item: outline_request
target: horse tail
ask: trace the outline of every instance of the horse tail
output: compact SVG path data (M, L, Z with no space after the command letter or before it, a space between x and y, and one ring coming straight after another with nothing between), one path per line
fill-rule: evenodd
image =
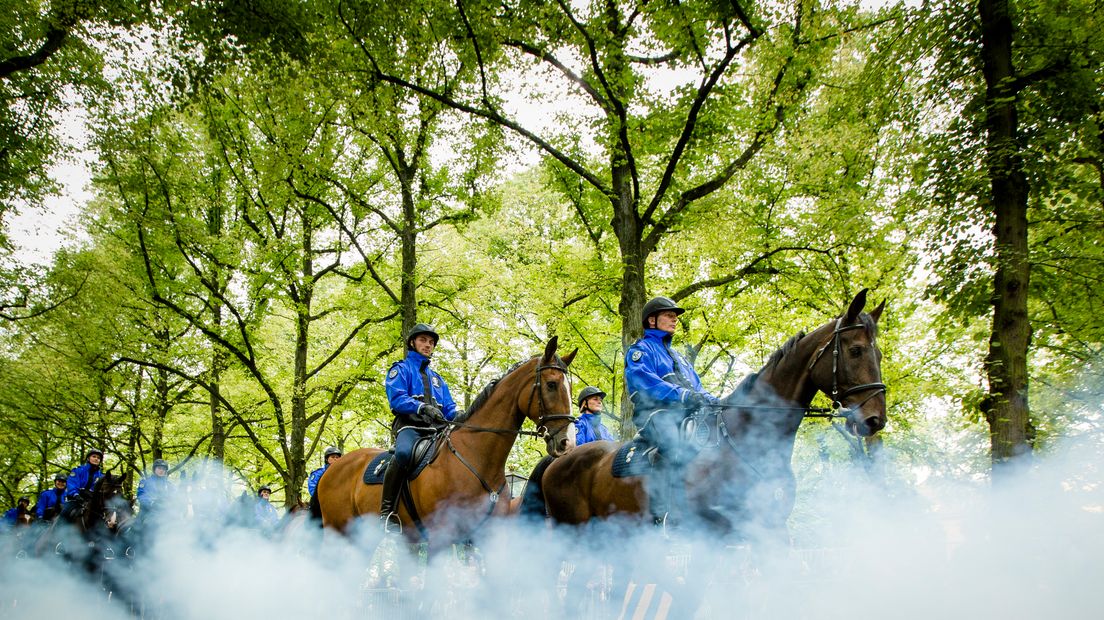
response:
M524 517L543 520L547 515L547 511L543 493L542 482L543 475L550 464L554 461L555 457L546 455L535 467L527 482L519 510L519 514Z
M323 517L317 491L311 495L309 505L310 515L311 521L317 521L319 527L322 527L322 521Z

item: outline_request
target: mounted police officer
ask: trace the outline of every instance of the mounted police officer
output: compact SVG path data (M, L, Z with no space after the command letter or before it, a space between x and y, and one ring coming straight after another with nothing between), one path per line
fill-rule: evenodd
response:
M577 399L580 414L575 424L575 445L579 446L590 442L602 440L613 441L613 437L609 430L601 423L601 416L603 412L603 400L606 394L598 388L591 386L586 386L580 392Z
M9 526L14 526L27 522L27 515L29 514L30 498L26 496L18 498L16 507L10 509L4 513L3 519Z
M634 406L633 420L643 438L658 449L655 472L647 480L651 509L657 524L665 522L669 512L681 510L681 487L678 478L684 456L680 448L679 427L689 414L702 407L717 404L719 399L705 391L693 366L671 347L672 336L678 325L678 316L686 311L668 297L656 297L646 303L642 312L644 335L626 350L625 365L625 384ZM673 503L667 491L673 487L679 498Z
M82 513L89 500L91 499L93 486L103 475L101 467L104 455L103 451L97 448L93 448L87 452L85 463L72 470L68 478L63 503L63 513L67 518L71 518L75 515Z
M273 532L279 523L280 516L278 510L270 503L270 499L272 491L268 485L262 485L258 490L258 495L254 510L254 514L256 526L264 532L269 533Z
M324 462L323 466L311 472L308 478L307 483L308 496L313 496L316 488L322 476L331 464L335 462L342 456L342 451L336 447L330 446L324 450L323 458Z
M433 434L456 417L457 407L443 378L428 366L440 336L428 324L418 323L408 333L405 340L407 351L405 359L390 366L385 383L389 404L395 418L392 427L395 438L395 451L384 476L380 512L381 520L386 527L397 507L397 502L401 487L411 468L413 447L420 437Z
M172 482L168 480L169 464L165 459L155 459L152 466L152 475L146 476L140 481L137 491L137 499L142 510L151 514L165 504L166 500L170 498L175 489Z
M38 519L44 521L50 521L57 517L60 513L67 484L67 475L59 473L54 478L54 487L44 491L39 495L35 510Z

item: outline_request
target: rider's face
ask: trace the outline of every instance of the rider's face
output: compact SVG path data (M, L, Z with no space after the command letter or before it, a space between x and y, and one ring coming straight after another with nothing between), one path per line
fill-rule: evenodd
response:
M168 472L167 468L160 466L154 468L154 475L161 477L167 476Z
M91 454L88 458L88 462L94 465L100 465L102 460L102 456L98 454Z
M432 336L425 334L418 334L413 340L414 350L425 357L431 357L436 344Z
M585 401L585 405L587 410L592 412L596 412L602 410L603 398L600 396L592 396Z
M675 311L665 310L654 315L654 320L655 328L673 334L678 324L678 315Z
M326 463L327 465L331 465L342 456L339 454L332 454L326 457Z
M67 485L67 481L63 480L56 480L55 483L55 487L59 489L64 489Z

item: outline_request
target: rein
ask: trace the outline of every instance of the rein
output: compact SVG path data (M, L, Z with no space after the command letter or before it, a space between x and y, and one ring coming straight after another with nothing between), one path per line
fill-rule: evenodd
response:
M538 365L535 370L535 380L533 384L530 401L533 393L537 395L539 416L537 422L537 429L533 431L522 430L519 425L517 429L484 427L464 422L447 421L448 428L444 432L444 439L451 453L473 474L490 497L492 514L506 483L505 479L497 490L493 489L474 466L455 448L451 438L452 431L457 428L462 428L475 432L485 432L503 435L522 435L554 439L559 432L550 435L545 423L552 420L568 420L573 423L577 418L569 414L547 413L548 408L543 397L542 370L560 370L567 378L567 369L558 363L547 365Z

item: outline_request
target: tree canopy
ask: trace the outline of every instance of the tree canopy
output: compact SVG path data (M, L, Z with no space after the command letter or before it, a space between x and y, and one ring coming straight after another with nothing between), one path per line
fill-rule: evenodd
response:
M831 318L863 287L888 303L879 335L891 422L879 444L880 457L947 476L984 477L992 461L1023 458L1100 421L1101 303L1104 173L1099 6L1090 0L870 6L848 2L436 2L294 2L18 3L0 40L0 215L35 205L53 190L47 171L68 144L57 129L71 108L85 110L94 199L82 206L78 235L36 279L9 263L4 270L0 433L9 449L0 460L0 487L9 499L44 486L92 445L136 473L158 457L182 464L220 458L250 488L273 482L288 505L302 501L304 481L328 444L344 449L387 444L390 417L381 379L414 322L431 322L443 336L434 363L463 407L510 365L538 352L552 335L581 352L572 366L573 391L598 385L624 438L633 433L622 378L625 347L640 335L640 311L649 296L667 294L688 310L676 339L714 394L728 393L794 333ZM848 447L828 428L808 422L795 459L847 459ZM538 443L522 440L509 465L526 471L540 456ZM1022 224L1015 242L1001 232L1010 216ZM1017 194L1000 193L1009 177Z

